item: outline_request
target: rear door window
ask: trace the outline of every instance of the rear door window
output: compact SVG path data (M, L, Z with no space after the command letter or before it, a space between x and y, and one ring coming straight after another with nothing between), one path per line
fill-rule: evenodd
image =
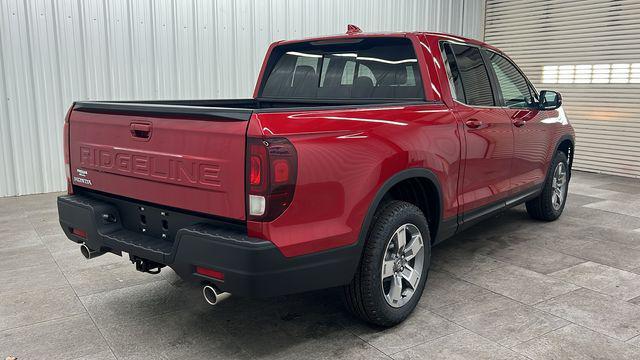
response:
M346 99L397 100L424 100L424 95L418 61L411 42L405 38L368 38L364 39L349 39L342 42L330 42L324 41L294 44L276 47L267 65L268 76L264 82L260 94L260 98L293 99L313 99L336 100Z
M460 102L470 105L477 106L495 106L493 93L489 76L479 49L475 47L458 44L443 43L443 48L453 97Z

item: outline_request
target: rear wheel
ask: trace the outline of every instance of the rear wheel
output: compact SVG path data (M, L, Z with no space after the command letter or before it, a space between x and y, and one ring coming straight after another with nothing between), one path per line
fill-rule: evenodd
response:
M555 220L562 214L566 201L567 193L568 189L569 173L568 159L565 153L558 151L553 160L550 169L551 172L545 182L544 187L540 195L536 198L531 200L526 203L527 212L532 218L547 221L551 221Z
M415 206L409 203L400 201L389 201L377 212L366 242L361 262L352 282L344 287L344 300L347 307L352 313L366 321L380 326L393 326L403 321L412 312L420 298L426 281L430 263L430 238L427 222L423 213Z

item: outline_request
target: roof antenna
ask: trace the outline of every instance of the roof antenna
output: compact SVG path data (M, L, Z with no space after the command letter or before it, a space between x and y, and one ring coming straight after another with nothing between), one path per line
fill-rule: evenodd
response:
M347 26L347 30L346 34L349 35L357 34L362 33L362 30L357 26L352 24L348 24Z

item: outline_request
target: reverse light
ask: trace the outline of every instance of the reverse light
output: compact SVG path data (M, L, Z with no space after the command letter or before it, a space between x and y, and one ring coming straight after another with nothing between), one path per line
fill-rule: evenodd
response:
M249 215L254 216L260 216L264 215L266 208L266 200L264 196L254 195L250 194L249 197Z
M295 188L297 173L297 153L294 146L286 138L248 138L247 151L247 183L248 194L247 199L248 219L259 221L272 221L284 212L292 201Z

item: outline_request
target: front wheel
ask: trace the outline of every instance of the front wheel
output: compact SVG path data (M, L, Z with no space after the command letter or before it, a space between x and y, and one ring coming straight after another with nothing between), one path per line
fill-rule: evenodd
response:
M401 201L390 201L382 206L376 215L367 239L360 265L351 283L344 287L343 297L347 307L352 313L366 321L381 326L393 326L405 320L416 306L422 294L429 270L431 249L428 225L424 215L419 208L409 203Z
M550 173L545 182L544 187L540 195L536 198L526 202L526 208L529 215L535 219L547 221L552 221L557 219L562 213L565 206L568 191L569 173L569 166L567 157L564 152L558 151L555 155L550 168Z

